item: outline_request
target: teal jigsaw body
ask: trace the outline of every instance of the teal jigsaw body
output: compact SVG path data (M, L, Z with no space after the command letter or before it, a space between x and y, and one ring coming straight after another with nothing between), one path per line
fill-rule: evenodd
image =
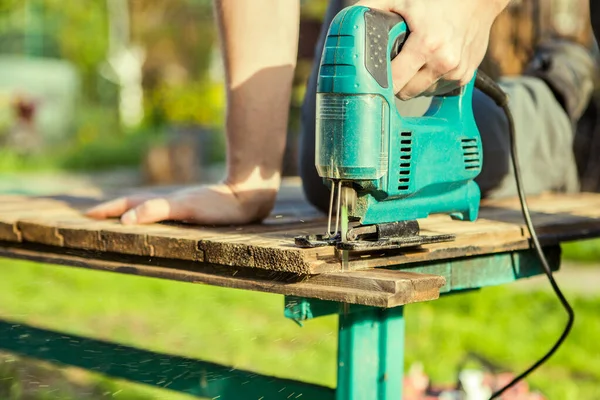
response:
M365 225L424 218L433 213L446 213L457 219L475 220L479 214L480 190L474 179L481 172L482 158L481 140L472 111L472 95L475 79L455 94L433 97L430 108L423 117L402 117L397 110L391 74L391 59L409 34L406 24L399 15L353 5L339 13L330 26L322 56L318 80L316 134L316 168L325 182L340 181L353 186L357 195L355 204L350 211L350 215Z

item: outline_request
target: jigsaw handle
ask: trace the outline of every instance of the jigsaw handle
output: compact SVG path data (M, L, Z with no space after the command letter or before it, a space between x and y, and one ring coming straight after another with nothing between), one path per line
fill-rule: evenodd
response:
M397 99L393 89L391 62L400 52L410 33L408 25L400 15L363 6L354 5L346 8L336 15L329 28L322 54L317 84L315 165L321 178L360 181L363 187L376 187L381 195L408 195L421 189L417 182L423 182L422 187L434 186L438 179L446 175L446 161L435 164L443 167L442 173L431 174L431 178L420 178L413 167L420 158L419 154L435 147L450 146L460 150L461 140L476 140L480 152L477 128L472 113L471 97L474 79L462 89L440 96L434 96L427 112L421 117L403 117L396 106ZM395 162L406 148L405 143L415 147L415 152L411 157L412 162ZM404 164L412 166L407 170L400 173L410 173L410 183L405 185L407 177L400 177L402 184L398 185L398 168L405 168ZM474 175L479 171L469 169L466 173L460 172L458 180L462 180L463 174ZM463 165L462 151L452 163ZM412 139L398 136L415 133Z
M323 51L318 83L317 93L362 94L380 94L392 101L395 96L392 79L391 62L401 51L410 34L410 29L402 16L392 12L357 5L347 7L337 14L330 26ZM474 78L465 86L441 95L434 96L434 102L446 98L454 98L461 103L461 97L473 88ZM444 105L450 108L457 107L462 108L458 102L450 102Z
M373 9L369 9L365 14L366 45L365 64L367 69L376 81L384 88L393 87L391 80L391 62L400 52L410 33L410 30L403 17L396 13ZM444 97L461 95L464 90L463 86L456 89L437 96Z
M364 59L366 69L382 88L393 87L391 80L391 66L390 61L398 55L409 34L408 26L403 18L399 15L395 13L374 9L369 9L364 13L365 45Z

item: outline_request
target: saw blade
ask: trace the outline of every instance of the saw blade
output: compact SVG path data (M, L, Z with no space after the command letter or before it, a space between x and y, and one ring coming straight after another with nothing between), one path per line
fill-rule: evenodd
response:
M341 239L344 243L347 241L348 223L348 206L345 198L342 202L341 219L342 217L341 226ZM345 250L341 250L342 262L342 271L348 271L349 267L348 265L349 263L349 251L344 249Z
M342 198L341 205L341 228L340 232L341 236L341 242L345 242L349 239L347 238L349 219L349 209L352 199L353 191L350 187L343 186L340 194ZM342 271L349 271L349 251L345 249L341 250Z
M391 239L387 239L375 241L353 241L339 242L335 243L336 249L341 252L346 251L360 252L371 251L391 250L398 249L419 247L423 245L443 242L454 241L456 236L451 234L447 234L445 235L417 236Z

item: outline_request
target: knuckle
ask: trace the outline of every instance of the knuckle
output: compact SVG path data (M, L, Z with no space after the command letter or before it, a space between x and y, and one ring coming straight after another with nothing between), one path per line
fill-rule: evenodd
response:
M441 43L439 39L434 36L430 35L425 35L421 40L421 48L424 53L429 54L435 53L440 47Z
M401 100L406 101L410 100L413 96L411 93L405 90L401 90L397 95Z
M462 81L462 80L466 74L466 71L459 65L451 71L445 74L443 79L447 82L454 82L458 83Z
M424 92L424 93L428 95L432 95L437 94L440 88L440 84L441 83L437 82L433 84Z
M151 199L146 201L139 206L137 210L138 214L145 214L150 213L154 210L159 207L164 203L164 199L158 198L154 198L156 199Z
M440 54L439 60L438 64L439 68L445 72L454 70L458 68L460 64L460 55L453 51L445 51Z

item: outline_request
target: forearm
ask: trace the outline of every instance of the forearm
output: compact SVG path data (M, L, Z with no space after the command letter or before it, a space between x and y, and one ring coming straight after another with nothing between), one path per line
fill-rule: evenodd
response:
M221 38L226 74L227 104L226 129L227 139L227 183L241 188L258 184L277 189L280 181L280 173L286 138L287 124L292 85L297 56L299 20L299 0L215 0L215 7Z

